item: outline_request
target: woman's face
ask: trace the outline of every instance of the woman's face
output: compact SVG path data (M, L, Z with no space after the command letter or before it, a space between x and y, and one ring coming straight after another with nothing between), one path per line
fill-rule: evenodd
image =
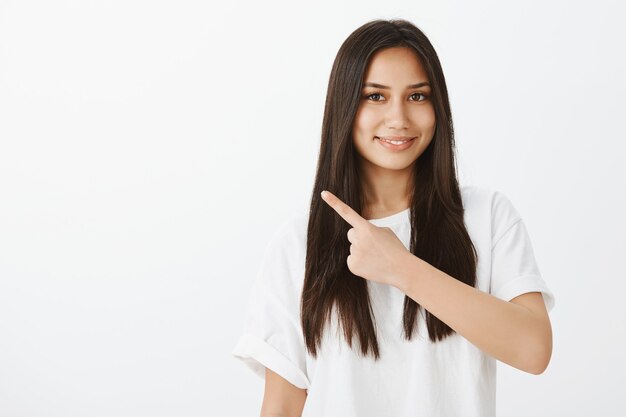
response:
M427 74L416 53L411 49L404 47L393 47L378 51L373 55L366 70L361 98L352 130L354 144L360 157L362 165L365 169L378 167L393 170L402 170L412 165L428 146L432 139L435 128L435 113L430 97L431 91ZM403 141L399 145L383 142L384 139Z

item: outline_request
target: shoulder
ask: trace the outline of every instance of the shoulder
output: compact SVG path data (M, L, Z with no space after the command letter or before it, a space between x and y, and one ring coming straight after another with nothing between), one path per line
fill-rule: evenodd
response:
M479 208L483 209L489 209L489 211L500 215L519 216L510 198L502 191L489 187L473 185L461 185L461 191L464 208L469 209Z
M308 213L305 211L292 211L283 221L278 224L273 235L270 239L270 245L277 246L283 246L288 248L297 249L305 242L306 244L306 237L308 225Z
M306 241L308 222L308 215L300 211L289 213L281 222L277 223L273 232L268 239L263 262L273 264L285 272L290 271L296 271L303 268L306 254Z
M271 294L272 299L280 303L291 311L297 311L297 304L303 282L306 254L306 217L300 214L290 214L274 225L273 232L269 233L263 253L261 262L258 268L252 297L262 296L260 294Z
M521 220L521 217L513 202L506 193L500 190L484 186L470 185L461 186L461 191L464 208L466 212L466 217L483 222L488 222L491 230L491 237L493 241L497 240L504 232L514 224Z

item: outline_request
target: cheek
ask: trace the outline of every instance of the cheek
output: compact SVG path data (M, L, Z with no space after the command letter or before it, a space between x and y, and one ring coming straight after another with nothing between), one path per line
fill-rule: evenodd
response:
M376 126L378 122L377 121L378 118L376 112L369 109L360 109L357 113L354 124L354 130L360 134L365 134L370 135Z
M432 105L427 107L421 108L413 114L413 122L415 126L419 127L420 130L424 131L428 131L434 129L436 120L434 109Z

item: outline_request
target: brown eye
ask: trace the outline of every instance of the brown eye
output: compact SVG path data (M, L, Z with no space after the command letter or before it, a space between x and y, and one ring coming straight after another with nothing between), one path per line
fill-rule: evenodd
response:
M414 93L410 96L412 97L415 96L419 96L423 97L422 99L414 100L415 101L422 101L426 100L427 96L421 93Z
M379 93L373 93L365 96L367 97L365 98L369 99L375 96L377 97L381 97L381 94ZM371 100L374 101L379 101L381 100L373 99Z

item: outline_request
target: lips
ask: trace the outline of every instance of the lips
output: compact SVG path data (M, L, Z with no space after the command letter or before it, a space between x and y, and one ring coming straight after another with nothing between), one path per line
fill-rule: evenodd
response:
M375 136L375 140L376 139L390 143L395 142L395 144L399 145L407 142L413 139L414 139L414 137L402 136L383 136L381 137Z
M407 149L411 147L413 140L414 142L415 137L411 137L401 136L403 137L395 136L385 136L383 137L375 137L378 143L388 150L395 151L401 151Z

